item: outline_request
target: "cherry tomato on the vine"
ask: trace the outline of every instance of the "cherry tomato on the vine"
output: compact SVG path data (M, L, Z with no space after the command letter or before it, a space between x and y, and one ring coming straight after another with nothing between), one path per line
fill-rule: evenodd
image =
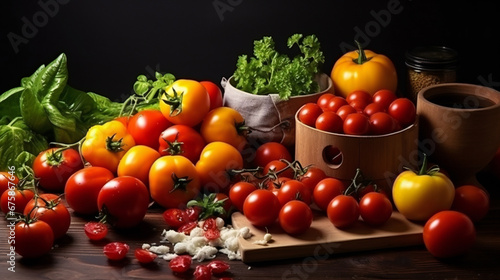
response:
M327 215L330 221L335 227L340 228L345 228L349 227L353 225L358 221L360 213L359 205L355 198L351 196L342 194L333 198L329 204L327 208Z
M249 221L253 225L260 227L264 227L269 226L277 220L281 207L280 202L277 197L274 193L268 190L264 189L257 189L248 195L244 202L243 207L243 212L245 216Z
M35 218L46 222L53 229L54 239L58 239L65 235L69 228L71 223L71 216L67 208L62 201L61 197L57 195L49 193L45 193L37 195L26 204L23 214L30 218Z
M33 163L33 170L35 178L38 178L40 186L47 191L54 192L62 192L69 177L77 171L83 168L83 163L81 158L79 152L74 149L68 148L49 148L49 149L41 152L35 159Z
M54 235L52 229L49 224L41 220L36 220L31 222L21 221L16 224L14 229L15 239L15 251L20 255L26 258L38 258L50 252L54 241Z
M362 197L359 203L359 209L360 215L364 222L372 226L379 226L387 222L391 216L393 211L392 204L390 200L384 194L377 192L369 192Z
M345 190L345 185L339 179L333 178L325 178L318 182L313 190L313 201L321 210L326 211L331 200L337 196L342 194Z
M234 205L239 211L243 211L243 205L245 200L248 195L257 189L257 187L253 184L248 182L242 181L240 181L232 185L229 191L229 197L231 201L232 205Z
M19 181L19 180L18 176L12 173L2 171L1 173L0 171L0 195L3 194L4 191L8 189L13 189L18 185Z
M291 235L297 235L301 234L305 232L309 229L311 225L313 220L313 216L312 211L308 204L298 200L293 200L286 203L281 209L279 215L279 222L282 229L286 232Z
M254 163L255 166L265 167L270 161L284 159L291 162L293 159L289 150L282 144L278 142L266 142L258 147L255 152L255 156Z
M293 179L287 181L283 183L281 187L279 188L277 196L282 207L288 202L294 200L299 200L304 202L308 205L310 205L312 201L312 193L310 189L301 182L297 180Z
M312 193L319 182L327 177L325 171L318 167L313 166L309 166L308 168L307 166L306 172L298 178L311 192Z

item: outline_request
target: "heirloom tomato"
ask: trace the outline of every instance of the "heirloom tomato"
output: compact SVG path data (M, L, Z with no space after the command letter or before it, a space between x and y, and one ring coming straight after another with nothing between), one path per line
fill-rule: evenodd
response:
M461 212L469 216L473 222L477 222L484 218L487 214L489 210L490 201L487 193L482 188L472 185L463 185L455 189L455 197L451 209Z
M277 197L274 193L268 190L264 189L257 189L248 195L244 202L243 207L243 212L245 216L252 225L259 227L264 227L269 226L275 222L279 215L281 207L280 202Z
M86 167L74 173L67 181L65 187L65 199L67 203L76 213L86 215L93 215L97 214L99 210L97 204L97 200L99 192L104 185L109 181L114 178L114 173L103 167L89 166L91 167Z
M418 172L410 170L404 171L397 176L393 184L392 194L394 203L398 211L410 220L421 221L425 221L437 212L450 209L454 200L455 192L455 188L452 182L447 176L440 172L437 165L427 169L427 158L424 154L423 164Z
M308 204L298 200L291 200L284 205L281 209L279 213L279 223L282 229L287 233L291 235L298 235L303 233L307 231L310 227L312 223L313 219L313 214L311 209Z
M145 185L137 178L129 176L120 176L108 181L101 189L98 194L97 203L99 210L105 216L106 222L118 228L129 228L138 225L143 219L149 206L150 199L148 191Z
M242 115L235 109L228 107L220 107L211 111L206 115L201 124L200 133L207 143L218 141L227 143L241 151L244 149L247 143L246 134L248 133L248 129L245 125L245 121Z
M438 212L430 217L424 226L423 233L423 241L428 251L434 256L440 258L445 258L458 256L467 252L474 244L476 237L476 231L473 223L468 216L460 212L448 210Z
M28 218L41 220L47 223L53 229L54 239L58 239L65 235L70 226L71 220L71 216L67 208L62 201L61 197L57 195L49 193L46 193L37 195L27 203L24 209L24 213Z
M176 155L172 156L166 155L168 156L163 156L156 160L151 167L149 175L149 186L151 197L153 200L163 207L168 208L178 208L185 207L187 202L195 198L200 191L200 178L194 165L190 160L183 156Z
M37 178L40 186L47 191L56 192L63 192L65 184L69 177L78 170L83 169L83 163L79 153L75 150L70 148L49 148L49 149L41 152L35 159L33 163L33 170L35 178Z
M149 183L149 170L152 165L160 156L159 152L149 146L143 145L135 145L127 151L121 159L118 166L117 171L117 176L132 176L137 178L143 182L147 187Z
M162 132L159 138L159 152L161 156L168 155L180 155L184 156L190 160L194 163L197 162L202 151L206 144L205 140L203 138L199 132L193 128L185 125L173 125Z
M35 220L28 219L20 221L16 224L14 229L15 239L15 251L24 258L37 258L49 253L54 242L54 234L49 224L41 220Z
M118 121L114 120L103 124L104 125L96 125L90 128L87 133L84 141L81 147L82 156L93 166L98 166L106 168L112 172L116 173L119 162L128 149L129 149L135 145L135 139L129 134L125 125Z
M199 82L204 86L208 93L210 98L210 110L223 106L223 97L222 92L219 86L218 86L214 83L210 81L203 81Z
M278 160L283 159L287 161L291 162L293 159L289 150L282 144L278 142L266 142L261 145L256 149L254 161L255 166L265 167L268 163L274 160Z
M158 140L157 140L161 133L171 125L171 124L163 115L159 110L148 109L146 110L140 111L131 117L128 123L127 129L134 139L136 145L144 145L152 148L153 149L157 150L159 146Z
M163 115L173 124L183 124L191 127L200 123L209 111L210 107L210 98L208 93L204 86L197 81L185 79L179 79L174 82L165 89L165 91L160 100L160 109Z
M238 170L243 168L243 159L239 151L231 145L224 142L216 141L217 142L212 142L206 145L201 154L199 160L196 164L196 170L200 177L203 188L209 192L223 192L230 186L232 179L231 175L229 171L234 170Z
M390 59L386 56L369 50L364 50L358 42L356 42L358 50L346 53L335 62L331 72L331 77L333 81L335 94L346 97L350 93L356 90L360 90L365 91L372 95L377 91L381 89L387 89L395 92L397 88L397 73L394 65Z

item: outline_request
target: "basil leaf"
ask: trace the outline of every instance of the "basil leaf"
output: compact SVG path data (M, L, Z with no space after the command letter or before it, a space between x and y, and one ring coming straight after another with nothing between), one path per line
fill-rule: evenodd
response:
M25 122L30 129L38 133L45 133L51 130L52 126L50 121L42 105L30 88L25 88L21 95L20 100L20 106L21 114Z
M0 95L0 110L2 117L8 119L8 121L12 120L17 117L21 116L20 105L19 99L24 89L23 87L17 87L9 90Z
M66 85L68 77L67 66L67 60L64 53L60 55L46 67L43 69L36 79L35 84L38 90L36 93L39 100L43 99L48 98L51 103L54 104L58 101L60 95L64 89Z
M33 91L37 91L40 89L35 86L35 85L38 77L45 67L45 65L41 65L30 77L25 77L21 79L21 86L23 87L32 89Z

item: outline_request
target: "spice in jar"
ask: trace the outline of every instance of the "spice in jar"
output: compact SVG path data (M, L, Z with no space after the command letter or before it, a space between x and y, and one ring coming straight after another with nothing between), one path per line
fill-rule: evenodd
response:
M408 72L407 89L409 98L415 101L419 91L425 87L437 84L455 82L456 80L457 56L458 58L457 52L453 49L441 46L428 46L424 47L417 47L406 52L405 59Z

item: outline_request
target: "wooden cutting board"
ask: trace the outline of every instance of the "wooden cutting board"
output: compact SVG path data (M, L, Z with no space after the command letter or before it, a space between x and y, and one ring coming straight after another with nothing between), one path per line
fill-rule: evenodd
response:
M240 237L239 243L243 262L255 262L302 257L324 258L328 255L350 252L418 245L423 244L422 234L423 226L409 221L399 212L394 212L387 223L379 227L370 227L360 220L352 227L342 230L333 226L324 214L315 211L313 223L308 231L298 236L291 236L285 233L277 223L266 229L272 234L273 240L265 246L254 244L255 240L262 240L266 230L252 226L243 214L237 212L232 215L232 223L235 228L249 227L253 236L247 240Z

